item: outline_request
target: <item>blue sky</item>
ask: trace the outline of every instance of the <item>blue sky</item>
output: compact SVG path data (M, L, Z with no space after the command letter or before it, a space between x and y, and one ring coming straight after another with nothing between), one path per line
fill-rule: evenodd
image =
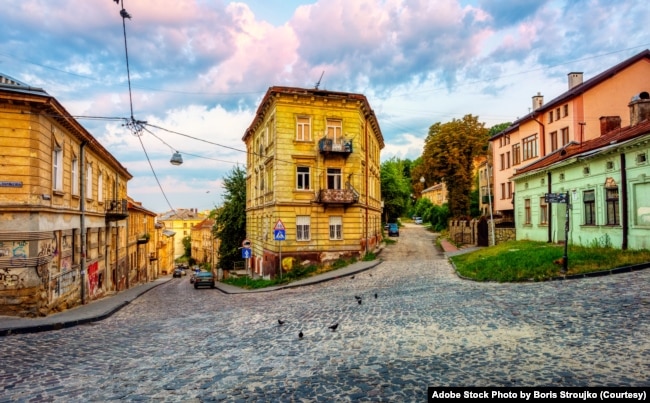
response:
M489 127L527 114L538 91L549 101L568 89L567 73L583 71L585 80L650 46L650 9L646 0L608 1L479 0L469 1L447 0L262 0L248 1L200 0L115 0L4 0L0 22L0 72L42 89L57 98L135 177L128 183L129 195L156 213L178 208L209 209L222 204L223 178L236 165L245 166L245 147L241 139L262 96L270 86L282 85L312 88L324 71L320 89L362 93L367 97L378 118L386 143L381 160L393 157L414 159L420 156L429 125L473 114ZM130 118L132 104L134 118L151 124L138 138L116 118ZM122 4L132 18L125 20L132 91L129 98L121 10ZM168 163L174 150L182 153L184 162L180 167Z

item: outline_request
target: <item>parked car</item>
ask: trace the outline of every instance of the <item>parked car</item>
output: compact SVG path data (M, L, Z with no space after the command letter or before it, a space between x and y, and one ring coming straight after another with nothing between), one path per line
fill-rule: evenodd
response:
M182 277L184 275L184 271L180 268L175 268L173 272L173 277Z
M388 226L388 236L399 236L399 228L397 223L389 223Z
M212 272L200 272L195 274L194 285L194 289L199 288L199 286L210 286L211 288L215 288L215 281L214 276Z
M415 217L414 220L415 224L421 224L419 225L423 224L422 218L420 217Z

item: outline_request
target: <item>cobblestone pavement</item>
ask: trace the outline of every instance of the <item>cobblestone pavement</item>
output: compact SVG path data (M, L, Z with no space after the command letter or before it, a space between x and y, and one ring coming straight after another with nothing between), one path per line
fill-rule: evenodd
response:
M266 293L227 295L212 289L195 290L186 278L177 279L155 288L106 320L56 331L8 336L0 339L0 401L144 401L177 402L239 401L246 402L358 401L425 402L427 386L650 386L650 270L576 280L518 284L477 283L459 279L441 254L412 249L410 260L390 253L391 248L413 248L412 240L433 237L423 229L406 227L396 245L388 246L383 264L355 276L309 286ZM335 332L327 327L338 322Z

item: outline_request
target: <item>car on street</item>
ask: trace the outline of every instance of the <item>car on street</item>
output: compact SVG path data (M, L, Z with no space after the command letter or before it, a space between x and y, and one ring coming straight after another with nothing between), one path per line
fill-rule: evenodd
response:
M419 225L423 224L422 218L420 217L415 217L414 219L414 223L417 224L421 224Z
M388 236L395 236L399 237L399 228L397 223L389 223L388 226Z
M210 288L215 288L215 281L214 276L212 272L199 272L194 275L194 288L196 289L200 287L201 286L210 286Z
M179 278L183 276L184 275L184 271L180 268L175 268L173 272L173 276L174 278L179 277Z

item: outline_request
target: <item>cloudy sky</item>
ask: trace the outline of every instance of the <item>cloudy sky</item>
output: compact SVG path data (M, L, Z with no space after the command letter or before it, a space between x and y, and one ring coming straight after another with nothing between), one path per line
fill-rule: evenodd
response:
M218 0L118 0L4 0L0 20L0 72L46 91L59 100L135 177L128 183L129 195L156 213L178 208L210 209L222 203L222 180L234 166L245 164L245 147L241 139L262 96L271 85L313 88L321 76L320 89L361 93L367 97L378 118L386 143L381 160L393 157L416 159L421 153L429 125L473 114L489 127L527 114L538 91L549 101L568 89L567 73L583 71L585 80L650 46L650 9L646 0L554 0L270 0L234 1ZM122 124L131 117L148 123L138 137ZM133 18L125 20L131 88L130 98L121 7ZM174 167L168 162L174 150L182 153L184 164Z

